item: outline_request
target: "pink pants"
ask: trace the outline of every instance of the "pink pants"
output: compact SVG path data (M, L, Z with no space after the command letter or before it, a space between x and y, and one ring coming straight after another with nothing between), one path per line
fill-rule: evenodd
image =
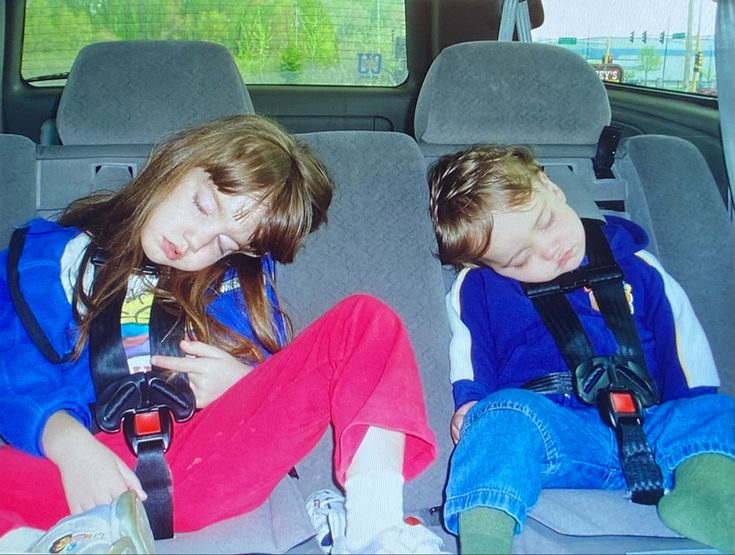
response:
M181 532L196 530L220 520L247 512L261 505L288 471L312 450L331 422L335 435L334 461L338 482L344 483L345 473L369 425L404 432L406 439L403 473L408 481L426 468L436 457L436 441L428 426L419 375L407 333L396 313L372 297L361 295L346 298L305 329L289 346L264 362L210 406L196 413L190 421L176 426L172 444L166 456L173 477L175 530ZM0 450L0 467L3 477L0 492L0 535L21 525L47 529L69 512L58 470L51 461L4 446ZM121 434L99 433L96 437L132 467L135 461Z

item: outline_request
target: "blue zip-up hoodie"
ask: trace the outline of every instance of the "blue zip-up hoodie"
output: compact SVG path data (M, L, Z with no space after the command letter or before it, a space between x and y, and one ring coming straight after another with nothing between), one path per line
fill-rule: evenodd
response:
M458 275L447 297L452 337L450 345L451 378L456 409L470 401L476 401L499 389L520 387L530 380L549 373L569 371L550 333L518 281L501 276L489 268L464 269ZM702 329L683 290L663 269L653 256L643 250L649 241L642 228L627 220L610 216L603 229L617 261L623 270L627 295L639 333L649 373L657 384L662 401L716 391L719 381L710 348ZM616 341L606 326L590 292L579 289L566 295L584 327L598 355L616 353ZM556 401L567 406L582 406L576 398L550 395Z
M7 250L0 252L0 436L8 443L31 454L42 456L41 435L49 416L60 410L66 410L89 429L93 419L88 406L96 400L89 365L88 346L85 346L80 357L61 364L55 364L47 360L35 346L14 309L7 284ZM77 334L72 308L61 282L61 259L67 244L81 233L77 228L64 228L53 222L37 219L26 224L29 228L18 266L22 294L55 351L62 356L73 350ZM240 288L224 287L208 309L220 322L255 342ZM268 296L276 307L277 303L273 288L274 264L270 256L262 257ZM281 340L285 342L285 324L279 315L275 323Z

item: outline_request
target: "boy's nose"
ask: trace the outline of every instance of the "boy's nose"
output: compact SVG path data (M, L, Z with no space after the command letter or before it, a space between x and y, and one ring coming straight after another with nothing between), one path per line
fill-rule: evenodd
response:
M553 260L559 257L560 253L560 247L558 242L548 242L541 247L540 252L541 256L546 260Z

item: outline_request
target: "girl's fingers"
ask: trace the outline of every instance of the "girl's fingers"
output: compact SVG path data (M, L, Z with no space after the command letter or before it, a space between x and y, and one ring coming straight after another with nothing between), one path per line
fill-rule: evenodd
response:
M182 340L180 343L180 347L185 353L199 357L218 358L222 358L229 355L227 352L215 346L202 342L198 341Z

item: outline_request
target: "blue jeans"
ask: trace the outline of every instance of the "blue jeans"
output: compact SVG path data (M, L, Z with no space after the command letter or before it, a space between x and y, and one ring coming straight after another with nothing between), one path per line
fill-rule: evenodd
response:
M516 520L516 534L522 530L527 513L536 502L542 488L626 489L626 483L620 467L617 442L613 430L603 423L595 407L575 408L564 407L537 393L519 389L506 389L495 392L476 404L464 418L461 439L452 455L444 511L445 524L452 533L457 534L458 513L480 506L504 510ZM733 458L733 398L713 394L670 401L646 410L643 428L662 472L667 490L672 486L674 469L686 458L704 452L719 453Z

